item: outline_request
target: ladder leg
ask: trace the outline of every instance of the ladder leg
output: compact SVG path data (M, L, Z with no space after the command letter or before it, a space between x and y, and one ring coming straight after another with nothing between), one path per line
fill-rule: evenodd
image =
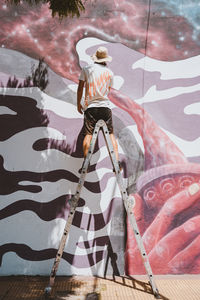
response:
M76 208L78 203L79 197L80 196L75 196L75 197L71 199L71 205L70 210L66 224L64 230L59 247L54 261L50 276L49 285L45 288L45 292L46 294L50 294L52 287L54 284L55 278L58 268L60 262L64 249L69 231L70 227L72 223Z
M114 167L117 180L121 193L124 204L125 207L129 218L132 229L134 233L139 250L141 255L143 259L144 264L149 280L154 296L158 299L162 298L160 296L154 280L152 271L146 251L141 237L133 211L134 201L135 201L134 197L128 197L127 191L124 187L123 180L116 157L114 152L112 143L109 134L106 124L104 122L103 129L104 135L106 142L109 154Z
M84 160L79 181L77 187L75 195L70 199L70 211L68 217L60 243L55 259L53 265L50 276L49 284L45 289L45 294L47 295L51 293L52 287L54 284L56 275L59 265L60 261L62 257L66 242L73 219L80 196L80 193L85 180L85 178L90 161L93 153L97 137L101 126L101 122L97 122L96 126L95 127L90 145L88 153L85 159Z
M147 254L143 243L141 235L140 235L136 220L133 212L133 208L135 204L135 198L132 196L128 196L124 201L124 202L129 219L132 229L133 229L137 244L141 255L143 260L144 266L148 275L150 284L151 285L154 296L158 299L161 299L159 292L155 283L152 271Z

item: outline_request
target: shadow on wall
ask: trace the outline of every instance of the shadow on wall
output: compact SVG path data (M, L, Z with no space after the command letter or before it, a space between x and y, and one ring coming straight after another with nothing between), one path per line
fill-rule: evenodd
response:
M62 129L58 128L59 122L55 122L55 126L49 127L51 116L55 115L51 109L51 99L39 91L44 91L48 84L48 69L43 59L40 59L37 67L33 66L30 75L22 82L15 77L9 79L5 88L1 82L1 92L0 99L1 111L0 122L2 130L0 134L0 138L2 145L0 153L0 165L1 181L0 194L3 199L1 203L0 218L4 224L12 215L12 220L6 231L8 236L2 236L1 259L6 252L13 252L25 260L34 261L49 259L48 249L45 249L51 239L48 235L54 225L51 223L56 223L56 218L65 218L66 208L66 204L71 191L63 192L63 189L59 191L60 186L55 184L60 181L63 187L65 180L77 181L77 177L67 171L67 167L62 165L64 158L64 153L69 152L69 149L63 145L59 147L56 144L57 139L61 141L64 139ZM29 273L31 268L27 267L23 270L16 270L17 273ZM58 157L54 154L57 149L63 151L63 157ZM50 258L55 256L55 251L49 248ZM46 251L34 251L39 248L35 245L33 241ZM41 228L41 236L33 229ZM61 163L58 169L56 165L60 158ZM18 220L23 212L23 222ZM15 225L15 237L11 235ZM55 150L51 160L51 149ZM34 246L29 247L30 243ZM42 221L50 221L50 223Z
M69 212L68 200L75 191L80 174L78 172L82 164L82 143L83 137L81 127L83 119L75 118L70 119L63 117L62 107L58 108L63 102L48 96L35 87L19 88L16 80L10 80L11 88L1 88L0 103L3 112L0 117L0 126L5 129L0 133L0 138L2 145L0 152L0 170L2 182L0 192L2 198L0 216L2 226L7 226L1 238L2 240L0 252L2 266L1 270L2 274L49 274L51 265L48 260L55 257L57 248L62 234L65 221ZM86 202L83 198L88 198L84 196L80 199L78 208L73 223L75 229L70 238L69 249L63 256L64 260L68 262L67 267L62 273L71 274L71 264L85 268L93 267L94 272L98 272L95 265L103 260L106 247L113 266L117 262L112 259L113 251L107 230L107 225L111 218L113 205L118 206L112 190L111 201L106 210L102 212L99 195L102 187L99 183L99 177L94 172L85 183L83 194L89 194L88 211L83 213L82 208ZM75 250L77 245L85 255L78 255L76 259ZM101 237L97 237L94 232L99 229L103 230ZM99 147L97 142L95 153L97 161L99 156ZM72 108L71 104L64 103L66 111ZM106 176L102 183L106 189L107 183L107 177ZM115 265L114 273L119 274ZM83 228L88 232L83 235ZM90 171L95 169L94 163ZM55 99L55 103L50 102ZM9 224L6 223L10 219Z
M11 76L8 80L7 85L6 83L6 88L19 88L34 87L38 87L41 91L45 91L46 88L49 82L48 77L48 67L44 62L44 58L40 58L39 61L38 65L35 69L35 65L33 65L31 71L31 75L27 76L23 82L19 82L21 81L17 79L15 75L14 75L13 79ZM3 88L4 88L4 84L1 82L0 86Z

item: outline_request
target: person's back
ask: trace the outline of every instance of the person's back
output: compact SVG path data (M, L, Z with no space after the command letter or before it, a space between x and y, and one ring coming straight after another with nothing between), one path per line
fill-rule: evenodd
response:
M79 79L85 81L85 96L83 108L85 111L87 108L96 107L110 107L110 102L108 96L109 90L111 86L112 88L113 82L113 72L105 65L98 63L94 63L93 65L89 65L83 68Z
M117 160L119 160L118 153L118 149L117 142L114 136L113 131L112 114L108 94L113 84L113 72L108 68L106 63L112 61L112 57L109 56L106 47L99 47L96 52L92 57L94 64L84 67L81 72L79 79L79 83L77 93L77 108L78 112L82 114L84 111L84 136L83 146L84 158L87 155L92 137L93 131L97 121L101 119L104 120L107 126L113 146ZM85 87L85 96L84 103L83 106L81 102L83 91L84 85Z

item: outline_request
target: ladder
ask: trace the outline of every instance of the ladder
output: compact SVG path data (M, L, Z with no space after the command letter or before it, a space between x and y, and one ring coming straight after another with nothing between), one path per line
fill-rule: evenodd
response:
M50 276L49 285L45 289L45 294L49 295L51 292L59 265L64 249L69 232L80 196L80 193L83 186L89 165L94 149L99 131L101 129L102 129L106 144L116 176L117 181L121 194L123 202L129 218L130 223L134 233L139 250L143 260L144 266L146 270L152 290L154 295L156 299L161 299L157 288L154 280L152 271L146 251L144 247L143 243L136 221L133 211L133 208L135 204L135 198L132 196L128 196L126 189L123 183L123 179L119 167L118 162L115 155L113 147L106 124L103 120L99 120L96 124L92 137L88 153L83 163L81 173L77 187L76 192L69 201L70 209L68 217L60 243L54 262L52 268Z

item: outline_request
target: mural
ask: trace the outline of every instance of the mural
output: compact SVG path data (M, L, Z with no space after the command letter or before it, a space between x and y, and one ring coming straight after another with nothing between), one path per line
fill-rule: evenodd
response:
M136 197L135 214L154 273L159 274L200 273L199 240L200 179L199 130L199 116L200 76L199 65L200 40L199 1L145 0L120 1L116 0L100 1L88 0L79 18L65 18L61 21L56 17L52 17L48 5L42 4L30 6L25 3L15 6L0 0L1 24L0 47L0 123L1 127L0 138L1 181L0 188L0 222L2 230L0 236L0 274L49 274L69 209L68 199L75 192L83 159L82 146L82 116L76 110L76 90L81 67L91 62L90 57L100 45L107 47L113 60L109 65L114 73L114 88L109 95L112 105L115 133L118 140L120 157L123 167L123 175L128 191ZM141 274L145 273L130 226L126 217L118 188L102 135L100 135L75 216L58 274L99 274Z

